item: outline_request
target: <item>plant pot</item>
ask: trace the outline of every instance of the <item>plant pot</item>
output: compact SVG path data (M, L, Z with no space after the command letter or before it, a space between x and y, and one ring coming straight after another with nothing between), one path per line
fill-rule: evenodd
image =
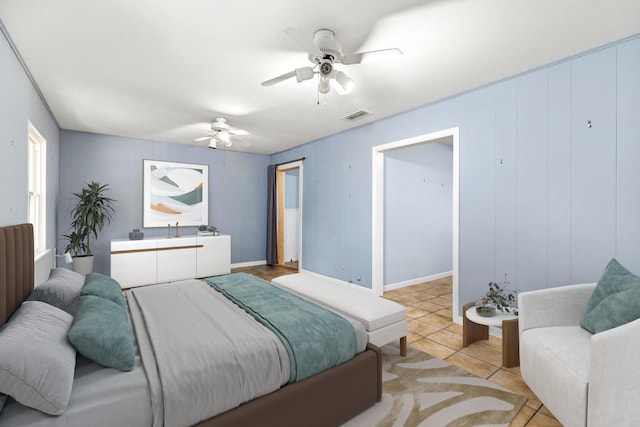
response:
M89 256L80 256L72 257L73 261L72 266L72 270L85 276L93 271L93 267L94 257L95 256L91 255Z
M476 306L476 312L479 316L486 317L491 317L496 315L496 306L490 303L478 303Z

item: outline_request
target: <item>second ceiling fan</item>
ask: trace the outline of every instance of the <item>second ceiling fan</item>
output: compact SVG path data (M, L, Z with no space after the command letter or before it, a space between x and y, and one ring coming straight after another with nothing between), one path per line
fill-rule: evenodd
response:
M212 120L210 129L207 136L197 138L193 141L198 142L209 140L209 148L216 149L219 145L223 145L225 147L231 147L232 143L231 136L237 137L239 135L247 135L250 133L245 130L233 128L228 124L226 119L221 117L217 117ZM249 144L238 138L237 139L247 145Z
M335 69L334 64L342 64L346 65L357 64L371 60L382 60L402 56L402 50L394 48L346 54L342 53L342 45L335 37L334 31L327 29L320 29L314 33L313 38L309 38L302 30L291 28L283 30L295 41L308 52L308 59L315 65L295 69L289 72L262 82L262 86L271 86L294 77L299 82L311 79L318 74L318 93L325 94L329 92L331 81L336 81L335 87L339 94L348 93L353 89L355 81L342 71Z

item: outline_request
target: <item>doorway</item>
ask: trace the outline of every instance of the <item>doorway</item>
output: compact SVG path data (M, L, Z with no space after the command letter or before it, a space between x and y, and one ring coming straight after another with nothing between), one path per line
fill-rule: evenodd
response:
M451 139L453 154L452 217L453 215L452 238L452 295L453 305L452 316L454 320L459 318L458 297L459 257L459 246L458 242L459 230L459 128L456 127L385 144L373 147L372 158L372 284L372 290L375 295L382 295L384 291L384 180L385 152L394 149L446 139Z
M302 254L302 215L303 171L302 160L277 166L276 175L277 197L277 243L278 265L297 269L301 268Z

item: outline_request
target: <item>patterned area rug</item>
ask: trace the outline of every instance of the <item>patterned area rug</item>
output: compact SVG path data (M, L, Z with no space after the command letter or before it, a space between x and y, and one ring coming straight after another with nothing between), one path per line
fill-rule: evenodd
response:
M426 427L509 426L527 399L453 365L408 346L407 357L400 357L397 345L387 345L382 348L383 356L383 396L382 401L348 422L342 427L402 427Z

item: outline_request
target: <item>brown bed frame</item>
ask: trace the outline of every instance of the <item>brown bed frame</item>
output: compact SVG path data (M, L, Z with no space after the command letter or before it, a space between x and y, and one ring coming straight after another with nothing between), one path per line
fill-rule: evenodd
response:
M317 427L338 426L381 400L382 395L381 350L370 343L366 350L347 362L299 382L288 385L272 393L244 404L234 409L197 424L203 427L255 426L270 427L301 426ZM29 295L34 290L34 259L33 228L31 224L21 224L0 228L0 327Z

